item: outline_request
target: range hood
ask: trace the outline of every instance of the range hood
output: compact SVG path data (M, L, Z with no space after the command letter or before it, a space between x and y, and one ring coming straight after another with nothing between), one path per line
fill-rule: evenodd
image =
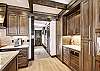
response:
M6 4L1 4L0 2L0 28L5 28L6 26L5 27L6 22L5 24L6 20Z

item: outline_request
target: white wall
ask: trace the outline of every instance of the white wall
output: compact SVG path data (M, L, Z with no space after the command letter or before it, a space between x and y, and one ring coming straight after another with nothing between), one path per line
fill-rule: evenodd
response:
M4 3L10 5L22 7L29 8L29 4L28 0L0 0L0 3Z
M50 52L51 56L57 55L56 54L56 21L51 21L50 24Z

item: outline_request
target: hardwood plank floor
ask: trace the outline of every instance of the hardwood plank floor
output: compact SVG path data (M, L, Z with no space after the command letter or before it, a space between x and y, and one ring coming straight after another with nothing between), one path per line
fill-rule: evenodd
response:
M34 49L34 60L45 58L51 57L49 55L43 47L44 46L35 46Z
M39 60L32 61L30 62L28 67L26 68L19 69L19 71L72 71L70 69L57 59L56 57L54 58L48 57L50 58L37 59Z

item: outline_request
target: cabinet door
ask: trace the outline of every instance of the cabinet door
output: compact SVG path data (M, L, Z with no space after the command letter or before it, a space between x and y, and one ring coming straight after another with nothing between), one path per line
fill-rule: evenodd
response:
M70 20L69 18L70 24L69 22L70 26L68 26L70 31L69 30L69 35L73 35L73 17L74 16L70 15Z
M96 0L95 3L95 7L94 11L95 9L96 21L96 25L95 23L97 31L98 32L100 32L100 0Z
M93 15L92 14L90 9L92 9L88 7L90 7L89 3L90 4L87 0L86 2L82 2L81 5L81 40L82 38L81 43L81 62L80 60L81 64L81 68L82 67L80 71L93 71L92 67L93 69L92 63L93 65L93 58L92 60L93 56L93 50L94 44L92 40L93 38L93 26L91 18L93 18L89 15Z
M72 14L72 23L71 27L72 33L73 35L77 34L75 32L75 26L76 28L75 23L75 16L76 15Z
M16 14L14 13L8 13L7 17L8 15L7 22L7 35L17 35L18 31L16 30L18 30L17 25L18 27L17 23L18 25L18 18Z
M70 66L70 49L66 47L63 47L63 62L69 66Z
M100 62L98 61L96 61L96 71L100 71Z
M67 21L67 25L68 31L68 35L72 35L72 31L73 32L71 28L72 28L72 17L70 16L68 16Z
M76 14L75 19L75 34L80 34L80 14Z
M61 60L62 60L62 46L60 45L61 41L60 43L61 39L61 36L56 36L56 50L57 58Z
M67 20L66 16L63 16L63 36L66 36L67 34Z
M28 27L29 27L28 20L28 16L26 15L20 15L19 18L19 28L18 26L19 30L19 35L28 35L28 30L29 32Z

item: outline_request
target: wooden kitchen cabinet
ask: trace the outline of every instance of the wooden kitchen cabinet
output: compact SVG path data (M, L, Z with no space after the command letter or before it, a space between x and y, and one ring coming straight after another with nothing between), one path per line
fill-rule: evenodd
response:
M18 56L18 66L19 68L28 66L28 48L25 48L21 49L17 49L21 51L19 53Z
M28 47L24 48L17 48L5 49L0 49L0 52L13 51L20 51L18 55L18 59L17 64L18 62L18 68L27 67L28 65Z
M64 27L63 28L64 31L63 32L64 35L80 35L80 10L77 10L71 14L72 14L66 15L66 19L63 20L68 20L66 21L66 25L65 24L63 24ZM66 26L67 25L67 26ZM67 33L66 33L67 32Z
M63 36L66 36L67 34L67 17L65 16L63 16L63 25L61 26L63 26L62 30L63 32Z
M100 71L100 55L97 55L96 58L96 64L95 65L96 71Z
M24 35L28 35L29 31L29 27L28 18L28 12L26 11L24 11L20 9L17 10L17 6L16 8L14 7L15 8L11 7L8 6L7 11L8 11L7 16L7 35L11 36Z
M29 28L28 20L28 16L26 15L20 15L19 18L19 35L28 35L28 28L29 30L28 26Z
M96 61L96 71L100 71L100 61Z
M64 24L60 22L62 22L62 18L61 18L57 20L56 29L56 55L58 59L62 61L62 49L61 42L62 32L62 24ZM66 35L66 31L65 33L62 34L65 35ZM65 23L66 23L66 22L65 21ZM63 29L64 30L64 27ZM64 31L63 31L63 32L64 32Z
M18 71L17 66L17 57L15 57L5 68L5 69L2 70L4 71Z
M74 17L75 23L74 22L75 28L75 34L79 35L80 33L80 11L76 12Z
M66 47L63 47L63 61L66 65L70 66L70 48Z
M96 32L100 32L100 0L96 0L95 5L95 10L96 20L95 24L96 26L95 30L96 28Z
M79 71L79 64L80 66L79 62L80 56L80 51L75 50L68 47L63 47L63 62L68 66L74 71Z
M6 12L7 5L2 3L0 3L0 28L7 27L7 21L6 23L7 17L7 10Z
M80 52L72 49L70 51L70 67L75 71L79 71L79 56Z
M18 31L17 33L17 25L18 27L17 23L18 19L16 14L13 12L11 12L7 14L7 35L17 35Z

